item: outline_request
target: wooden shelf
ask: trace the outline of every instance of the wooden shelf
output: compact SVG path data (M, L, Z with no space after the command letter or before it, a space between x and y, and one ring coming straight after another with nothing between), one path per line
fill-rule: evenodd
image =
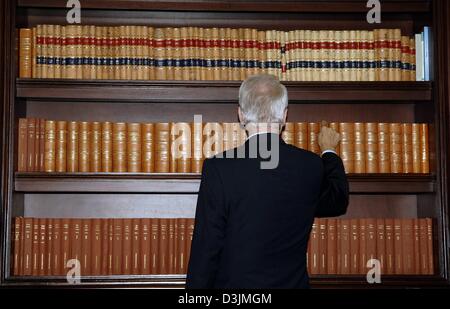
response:
M200 0L192 1L174 0L170 1L158 0L90 0L83 4L83 9L125 10L159 10L182 11L218 11L229 12L233 11L244 12L289 12L294 13L298 12L305 13L367 13L366 1L357 1L353 0L339 1L328 1L324 0L316 1L295 1L283 0L269 1L265 0L261 1L253 0L248 1L232 0ZM415 0L407 2L395 0L387 0L382 3L383 13L422 13L429 12L430 8L429 2L424 0ZM52 0L42 0L38 1L30 0L18 0L18 7L25 7L56 8L66 8L66 4L64 1Z
M147 173L15 173L15 192L63 192L96 193L184 193L197 194L200 182L200 174L169 174ZM389 194L412 194L431 193L435 192L435 177L431 175L413 174L352 174L348 176L350 184L350 193L357 194L384 193Z
M387 286L408 287L418 287L427 286L432 287L445 286L445 280L438 275L383 275L381 284L368 284L364 275L311 275L311 285L315 288L345 288L354 287L359 288L368 287L375 288L377 287L382 288ZM139 287L148 286L161 286L184 287L186 275L111 275L109 276L90 276L82 277L80 286L122 286L120 287L131 286ZM24 285L37 286L41 285L50 286L62 286L67 285L66 276L51 276L25 277L13 276L8 278L6 284L10 286L19 285Z
M17 79L16 84L17 97L22 98L40 100L71 101L140 102L153 102L236 103L241 82L231 81L136 81L114 80L85 80L63 79ZM393 103L429 102L432 98L432 82L283 82L288 89L290 103L324 102L340 102L344 103L355 102L359 104L378 102Z

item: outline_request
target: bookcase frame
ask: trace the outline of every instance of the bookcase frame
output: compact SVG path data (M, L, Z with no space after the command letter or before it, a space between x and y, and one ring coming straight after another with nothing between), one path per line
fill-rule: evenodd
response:
M199 176L194 174L167 174L63 173L15 173L17 148L16 137L18 117L24 113L22 103L27 100L65 102L101 102L112 105L116 101L149 104L156 102L175 103L236 104L239 82L205 81L141 81L17 79L17 28L26 24L36 24L46 16L52 16L49 22L64 23L57 13L65 9L65 1L49 0L0 0L0 60L2 109L1 159L0 264L0 286L65 286L64 277L15 277L10 274L11 235L12 219L17 210L13 194L45 192L58 194L62 192L81 193L129 193L144 192L150 194L158 192L195 194L199 183ZM291 104L320 104L325 103L359 105L363 104L414 105L419 119L421 113L430 114L434 128L435 150L431 175L389 175L375 174L349 175L352 194L368 194L389 195L394 194L417 195L436 214L434 222L435 262L436 274L431 276L408 275L383 276L383 284L377 287L450 287L449 258L449 191L450 84L450 2L443 0L387 0L382 2L382 15L388 21L380 27L394 26L418 28L424 24L432 25L434 34L434 49L433 60L435 71L434 82L323 82L286 82ZM187 21L174 18L181 13L192 17L191 25L212 26L214 18L220 19L221 26L245 26L258 24L260 28L289 29L300 28L309 21L295 21L295 16L322 17L316 28L333 27L335 20L327 20L327 16L339 16L341 23L339 27L352 27L355 16L363 19L367 10L365 1L354 0L340 1L265 1L201 0L192 1L110 0L90 0L84 4L87 15L87 23L110 23L117 9L122 12L116 23L143 23L146 16L163 12L169 16L160 23L177 27ZM115 276L85 277L79 286L98 287L163 287L184 286L184 275L140 275L136 276ZM362 288L368 286L362 276L321 275L312 277L313 288ZM238 14L247 14L250 20L236 20ZM285 24L280 24L278 18L290 15ZM274 16L267 19L267 12L272 12ZM367 25L368 29L378 27Z

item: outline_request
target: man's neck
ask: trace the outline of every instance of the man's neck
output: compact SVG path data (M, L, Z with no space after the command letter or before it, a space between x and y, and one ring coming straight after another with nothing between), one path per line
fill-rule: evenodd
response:
M260 134L280 134L280 125L277 123L273 124L248 124L246 127L248 138L250 138L253 136Z

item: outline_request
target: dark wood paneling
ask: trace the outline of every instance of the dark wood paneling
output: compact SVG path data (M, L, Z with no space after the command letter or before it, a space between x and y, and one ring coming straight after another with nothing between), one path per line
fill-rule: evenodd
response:
M213 102L220 103L237 101L240 82L228 81L146 81L102 80L18 79L17 84L17 96L22 98L37 99L70 100L122 101L145 102ZM390 102L430 101L432 98L431 94L432 86L430 82L283 82L288 90L290 102L329 101L358 101L359 103L375 101Z
M181 11L228 11L239 12L243 11L264 12L303 12L312 13L331 12L336 13L359 12L367 12L367 1L362 0L328 1L321 0L317 1L285 1L281 0L263 1L249 0L251 1L229 0L200 0L194 1L174 0L170 1L158 0L90 0L83 2L83 8L88 9L103 9L112 10L116 9L137 10L158 10ZM417 12L427 12L429 9L429 1L423 0L403 1L399 0L395 1L383 1L383 12L390 13ZM42 0L38 1L30 0L19 0L18 5L22 7L36 7L59 8L65 8L67 2L63 0Z

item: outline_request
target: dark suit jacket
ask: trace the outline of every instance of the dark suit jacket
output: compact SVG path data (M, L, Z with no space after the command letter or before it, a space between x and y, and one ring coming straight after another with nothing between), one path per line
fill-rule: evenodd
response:
M326 153L321 157L311 152L284 143L277 135L269 134L252 136L239 150L245 150L246 158L242 159L212 158L204 160L202 176L195 217L195 224L186 288L309 288L309 280L306 267L306 255L307 245L314 217L338 216L346 213L348 202L349 188L342 161L338 156L332 153ZM275 169L261 169L261 162L265 160L259 155L255 158L248 158L250 141L260 143L261 138L267 138L271 148L270 137L275 137L279 147L279 163ZM232 149L231 153L236 155L239 149Z

